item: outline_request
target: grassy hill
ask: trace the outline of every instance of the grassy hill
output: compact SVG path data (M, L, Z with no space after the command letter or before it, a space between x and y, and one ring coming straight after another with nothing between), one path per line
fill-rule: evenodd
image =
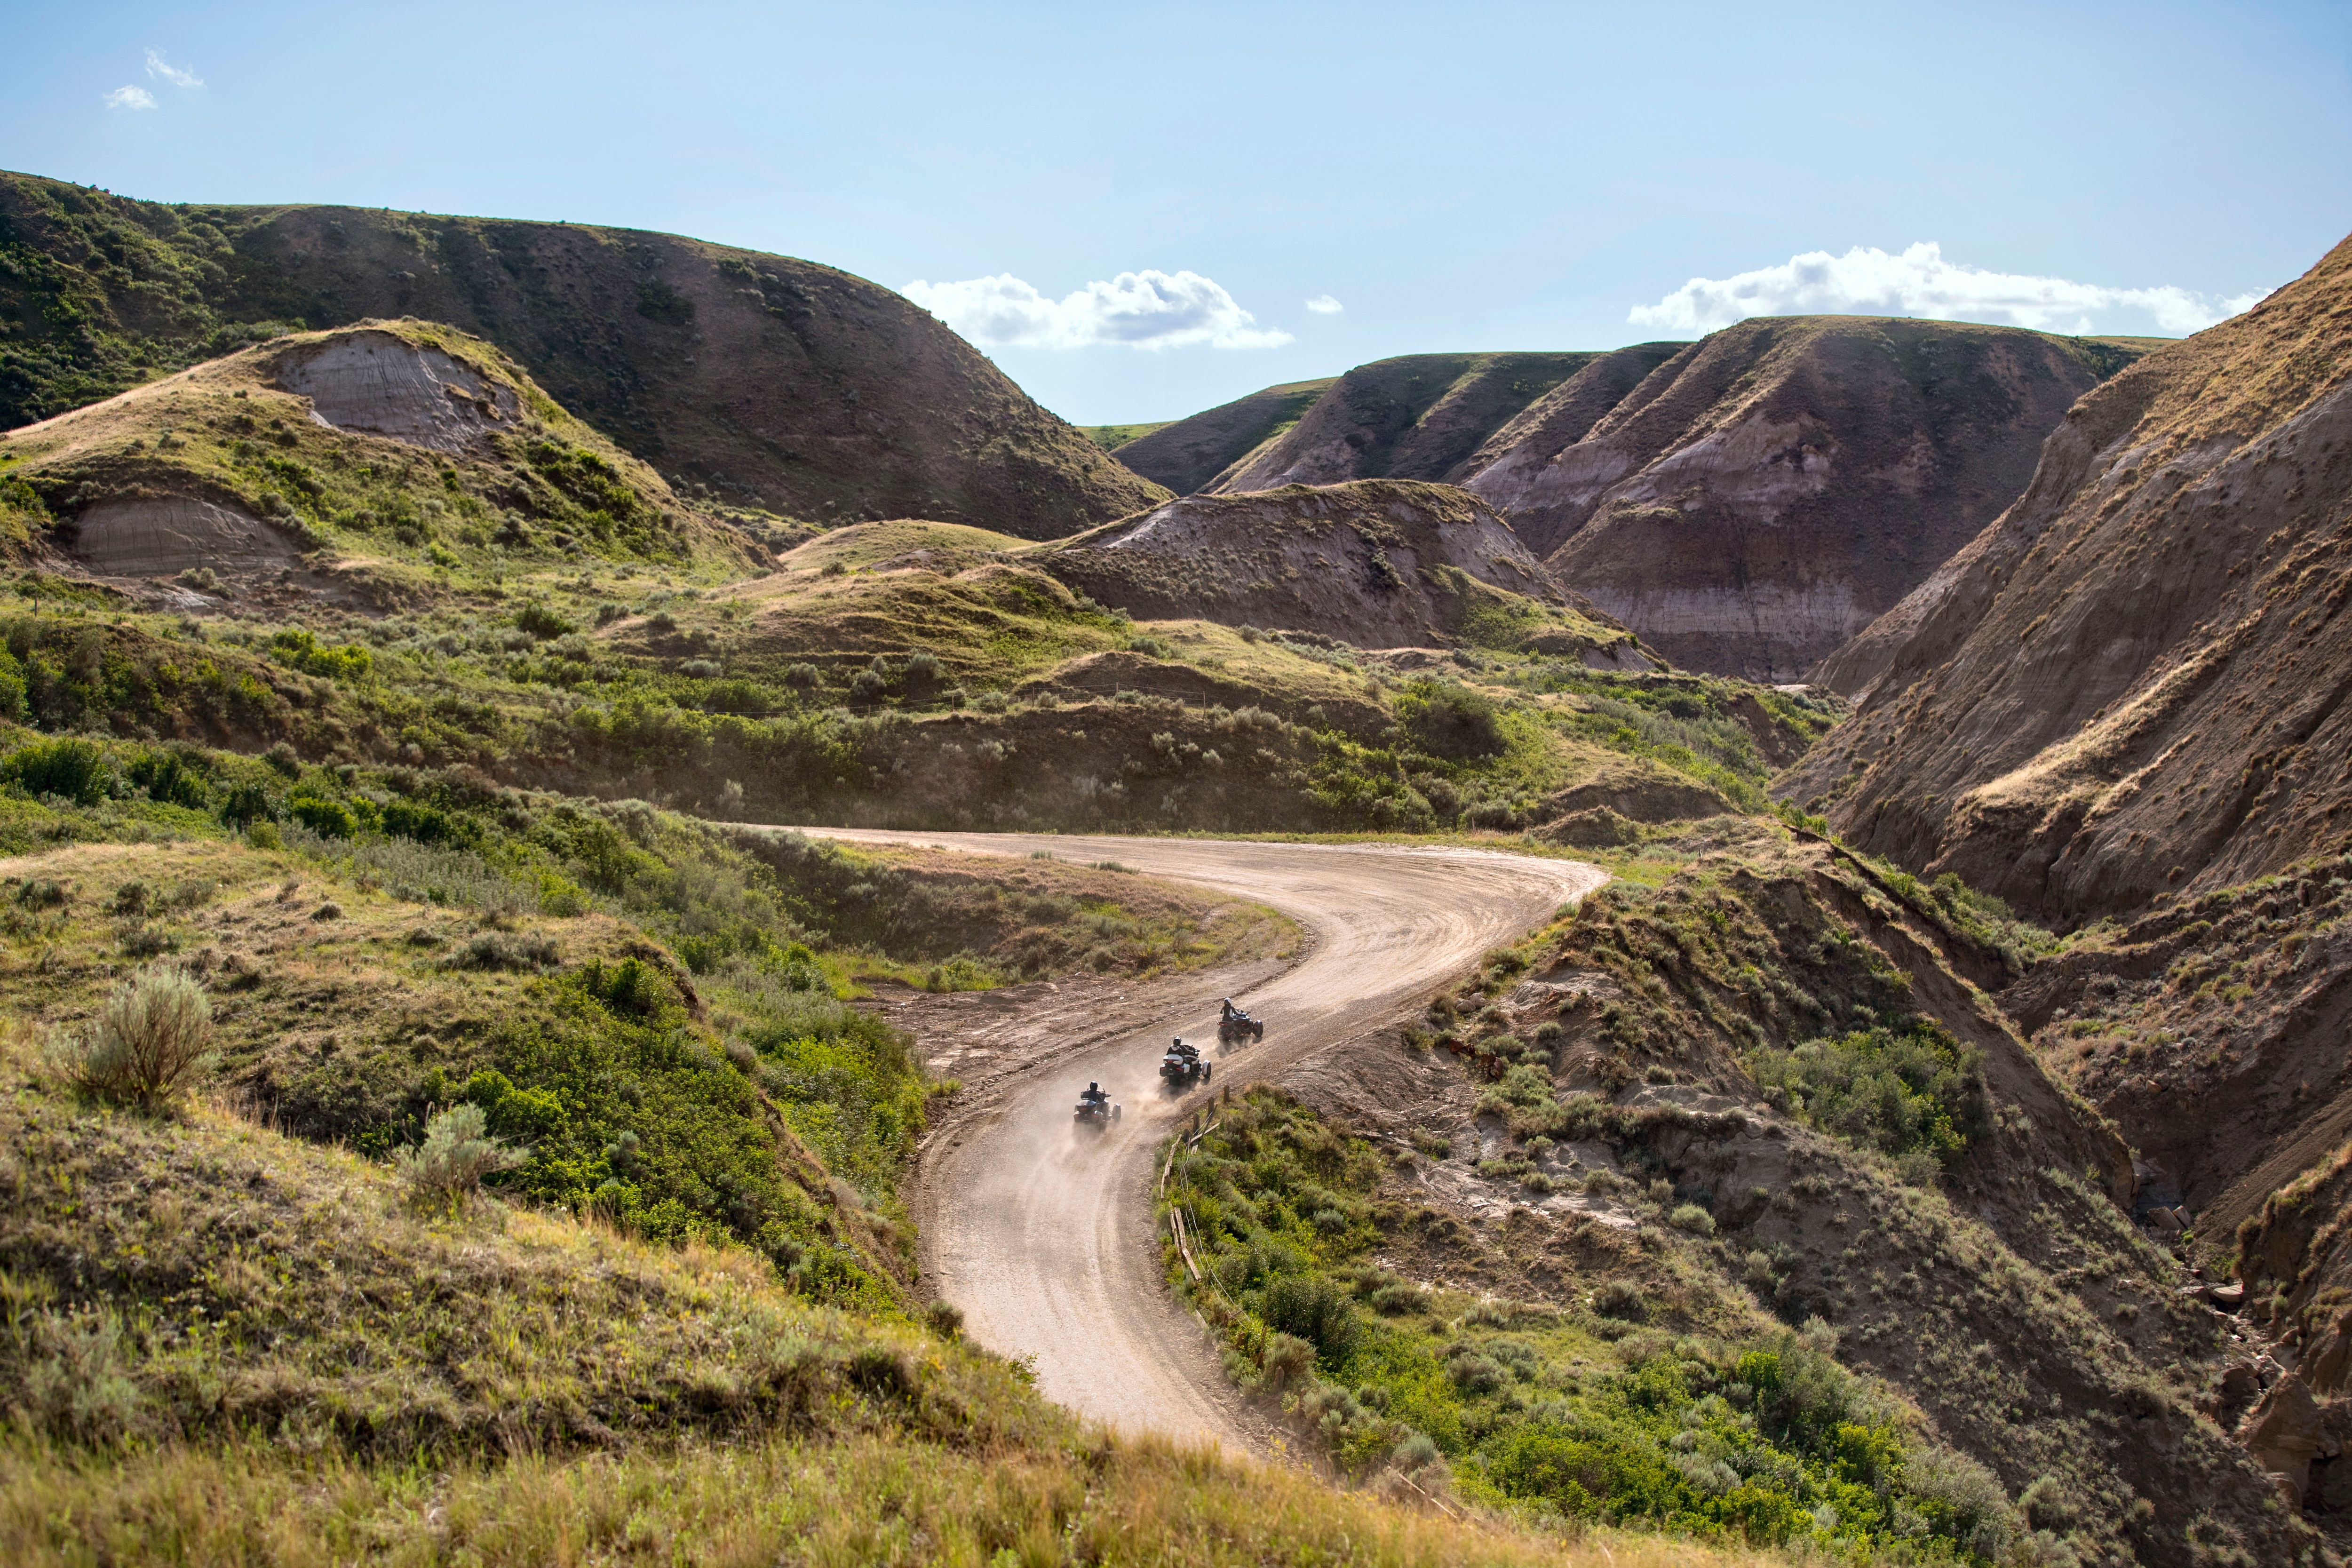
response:
M493 342L583 421L696 495L819 522L920 514L1043 538L1062 535L1150 504L1160 493L1034 402L947 327L893 292L827 267L666 235L572 225L304 205L233 206L143 202L38 176L0 174L0 429L52 416L289 331L326 329L372 318L423 317Z

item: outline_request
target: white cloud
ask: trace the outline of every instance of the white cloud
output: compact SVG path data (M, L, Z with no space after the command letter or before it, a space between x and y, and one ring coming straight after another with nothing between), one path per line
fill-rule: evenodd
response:
M173 67L168 63L159 50L150 48L145 51L146 69L150 77L164 80L182 89L196 89L205 84L191 71Z
M1287 332L1256 329L1254 317L1213 279L1187 270L1171 274L1148 269L1087 284L1057 301L1012 275L934 284L919 279L906 286L905 295L981 346L1065 349L1108 345L1153 350L1201 344L1225 349L1268 348L1293 341Z
M1635 325L1675 331L1709 331L1753 316L1801 314L1868 314L1969 321L2077 333L2094 331L2094 318L2125 312L2150 319L2160 332L2189 333L2250 308L2263 297L2260 291L2220 300L2172 286L2136 289L2111 288L2046 277L1994 272L1945 261L1937 243L1916 243L1899 255L1859 246L1839 258L1822 250L1796 256L1788 262L1717 280L1696 277L1654 305L1633 307L1627 320Z
M1344 309L1342 303L1330 294L1326 293L1305 301L1306 309L1314 313L1322 314L1340 313Z
M104 93L103 100L108 108L117 110L151 110L158 108L157 101L152 94L139 87L127 85Z

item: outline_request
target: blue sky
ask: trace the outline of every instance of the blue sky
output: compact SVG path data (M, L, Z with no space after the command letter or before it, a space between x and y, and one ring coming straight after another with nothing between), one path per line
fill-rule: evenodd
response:
M1256 388L1402 353L1593 347L1697 334L1738 314L1840 308L1956 315L2072 330L2179 332L2294 278L2352 227L2352 11L2346 5L2034 6L1491 5L604 6L593 5L29 6L16 0L0 64L0 164L163 200L331 202L659 228L823 261L923 298L1049 407L1080 423L1172 417Z

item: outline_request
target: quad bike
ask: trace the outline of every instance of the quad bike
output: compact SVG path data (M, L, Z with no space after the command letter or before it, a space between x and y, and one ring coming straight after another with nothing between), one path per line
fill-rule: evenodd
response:
M1074 1121L1077 1127L1100 1131L1120 1119L1120 1107L1111 1102L1106 1091L1101 1090L1097 1083L1090 1082L1087 1090L1082 1093L1076 1108Z
M1264 1021L1235 1006L1228 1000L1223 1003L1223 1011L1218 1028L1218 1037L1221 1045L1234 1045L1245 1040L1252 1041L1262 1040L1265 1030Z
M1179 1037L1163 1056L1159 1074L1171 1092L1181 1092L1199 1084L1208 1083L1213 1072L1213 1065L1202 1059L1197 1047L1188 1045Z

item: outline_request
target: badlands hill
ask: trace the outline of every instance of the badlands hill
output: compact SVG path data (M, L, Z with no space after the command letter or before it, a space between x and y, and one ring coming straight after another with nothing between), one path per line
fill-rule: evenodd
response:
M1792 681L1915 587L2024 489L2041 443L2077 397L2142 352L2144 344L2065 339L2013 329L1866 317L1750 320L1642 369L1667 345L1646 345L1600 359L1494 437L1461 481L1502 510L1530 542L1552 546L1552 569L1680 666Z
M1338 379L1291 428L1251 452L1204 487L1225 493L1274 489L1290 484L1327 485L1357 479L1382 477L1454 482L1486 437L1596 356L1581 352L1412 354L1357 367Z
M813 263L642 231L325 206L221 206L146 203L30 175L0 174L0 428L54 415L278 332L408 315L441 321L499 345L559 401L632 455L722 500L823 522L917 514L1039 538L1059 537L1151 504L1160 494L1041 407L942 323L889 289Z
M1822 666L1822 679L1857 698L1859 711L1780 781L1783 793L1827 814L1837 831L1927 876L1961 878L2075 933L2000 993L2000 1004L2045 1060L2115 1124L2137 1152L2137 1215L2179 1205L2194 1225L2194 1256L2235 1273L2252 1317L2285 1350L2284 1379L2259 1363L2230 1373L2243 1392L2274 1382L2240 1438L2336 1531L2352 1511L2352 1479L2322 1456L2352 1428L2352 1259L2342 1221L2352 1163L2352 1086L2343 1046L2352 1017L2352 781L2351 648L2342 613L2352 594L2352 259L2350 240L2252 311L2148 356L2083 398L2048 441L2026 495L1916 591Z
M1080 536L1035 557L1055 578L1145 620L1185 617L1315 634L1363 647L1423 646L1457 640L1552 653L1591 653L1613 666L1625 658L1649 668L1630 636L1558 587L1494 510L1454 487L1403 480L1365 480L1318 488L1301 485L1265 493L1186 497Z
M2253 310L2151 355L2083 399L2049 439L2025 496L1900 606L1822 667L1825 681L1859 698L1859 715L1795 772L1788 794L1818 804L1853 841L1927 870L1948 870L2053 919L2074 921L2144 908L2157 898L2244 881L2347 841L2352 796L2342 762L2352 747L2352 647L2339 615L2352 586L2352 243Z
M1263 445L1288 432L1339 379L1328 377L1273 386L1181 420L1155 426L1112 447L1119 461L1134 471L1181 496L1214 488L1220 477Z

